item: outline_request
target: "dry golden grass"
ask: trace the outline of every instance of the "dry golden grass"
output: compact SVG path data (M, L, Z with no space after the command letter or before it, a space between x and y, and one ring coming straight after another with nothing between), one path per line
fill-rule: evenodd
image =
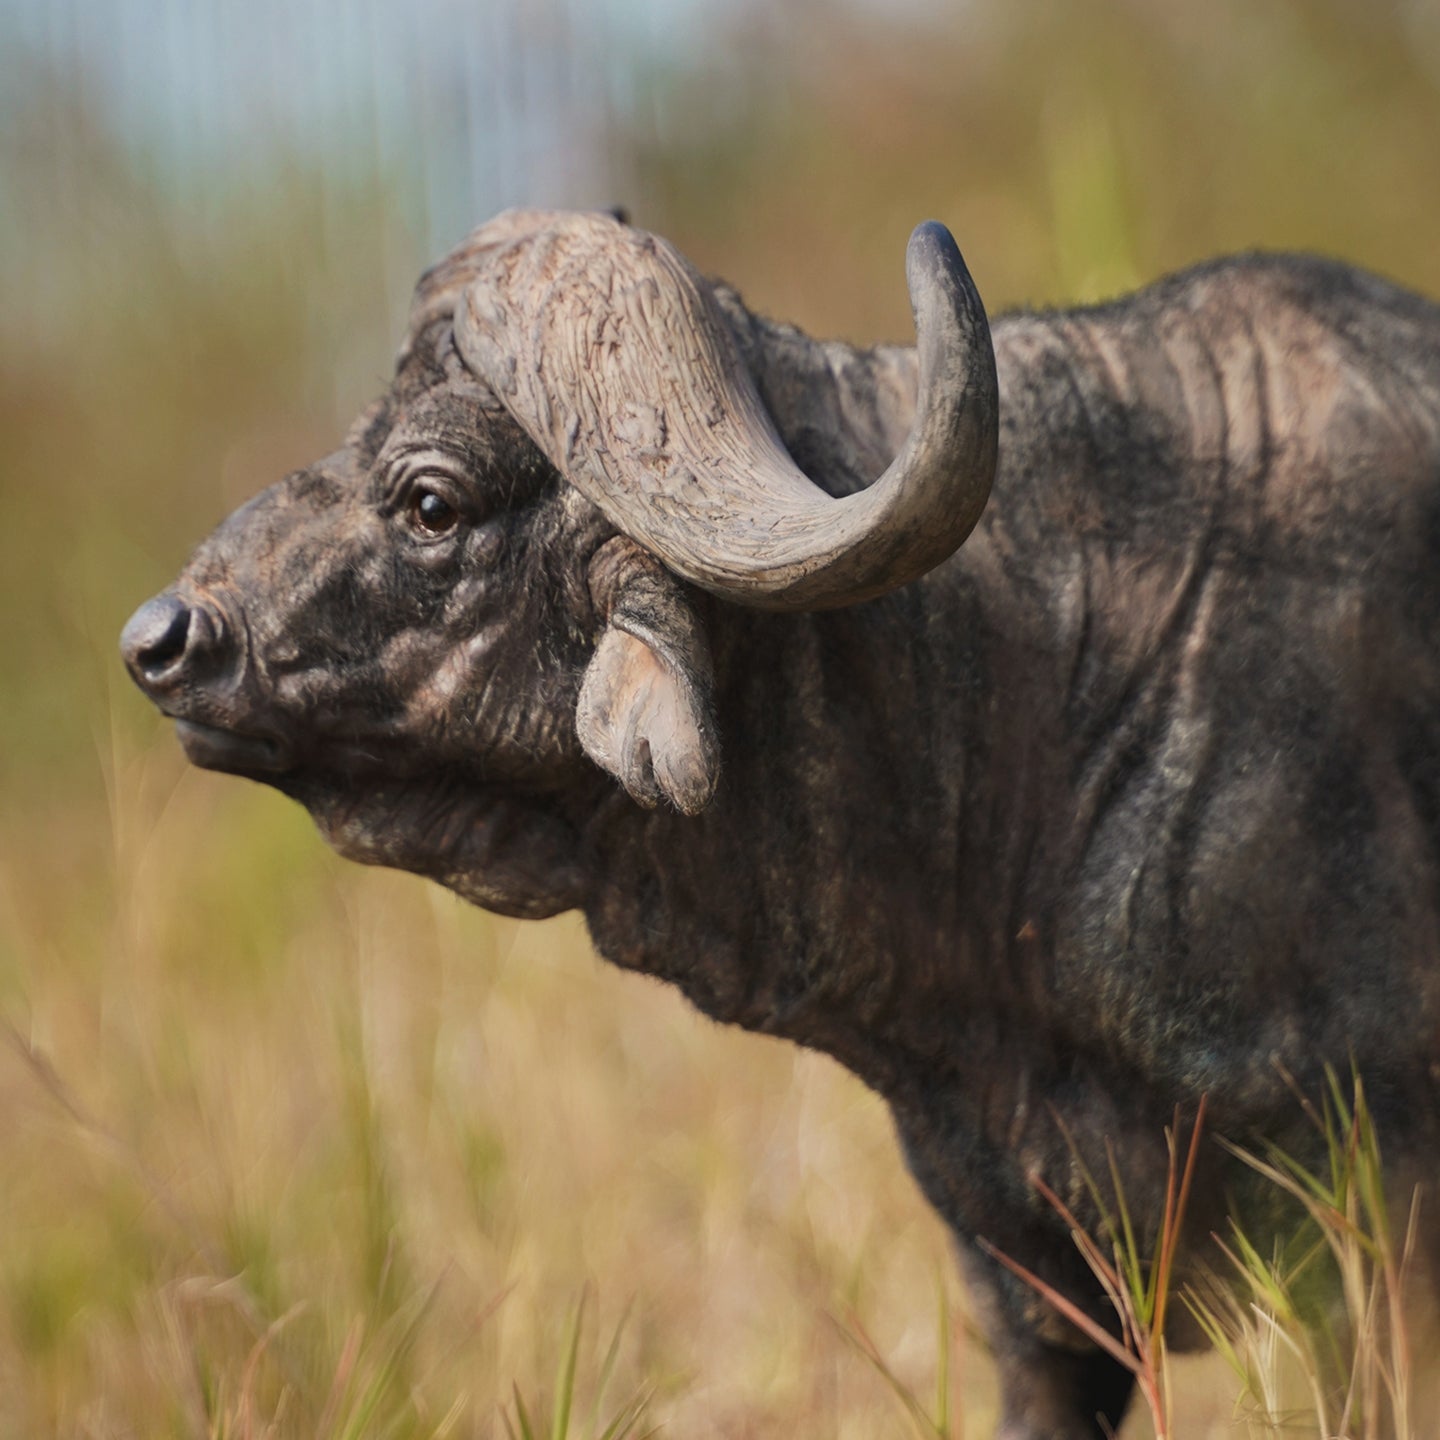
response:
M5 856L6 1015L16 1026L0 1061L0 1104L8 1134L0 1207L6 1241L0 1266L0 1434L261 1434L279 1411L275 1434L342 1434L369 1387L383 1389L368 1434L489 1433L515 1382L531 1398L549 1391L567 1317L584 1290L591 1292L590 1362L627 1313L609 1394L614 1410L639 1391L669 1433L870 1435L897 1429L893 1398L836 1326L858 1315L899 1375L927 1393L935 1366L935 1286L953 1294L942 1231L906 1180L881 1105L827 1061L706 1025L656 984L600 969L573 919L528 926L486 917L407 877L348 869L324 855L301 814L276 796L184 769L168 735L104 757L112 839L61 881L43 843Z
M348 867L326 855L299 809L263 790L186 769L166 731L140 722L135 743L112 737L96 768L110 822L102 840L71 846L85 826L61 812L22 845L8 831L1 926L7 1035L0 1062L7 1163L0 1175L0 1434L243 1436L499 1435L517 1386L528 1414L549 1413L573 1308L589 1296L575 1391L576 1433L596 1435L633 1398L646 1398L645 1421L676 1435L911 1435L918 1429L865 1345L934 1418L937 1374L950 1370L948 1436L985 1436L994 1412L984 1348L967 1327L942 1228L908 1180L881 1103L826 1059L706 1024L660 985L600 966L573 917L535 926L490 918L409 877ZM1185 1435L1227 1434L1235 1389L1214 1360L1173 1377ZM593 1393L606 1348L620 1336L605 1397Z
M937 1376L949 1376L949 1435L986 1437L995 1409L984 1349L969 1331L944 1232L907 1177L882 1105L827 1060L707 1025L662 987L600 966L573 917L535 926L490 919L411 878L347 867L327 855L299 810L262 789L194 772L120 672L113 639L132 606L165 582L209 524L260 484L329 447L348 409L381 381L395 322L372 287L385 195L349 196L344 247L327 251L307 176L277 182L273 207L229 216L204 273L174 263L162 199L97 144L89 170L72 179L93 224L40 237L63 308L0 301L0 796L0 1437L499 1436L525 1412L544 1435L573 1388L570 1434L598 1437L635 1397L668 1436L902 1436L929 1433L890 1380L934 1420ZM1440 291L1433 145L1440 100L1406 17L1341 0L1208 10L1111 0L1084 11L1040 4L996 6L1014 21L882 35L874 22L808 13L812 45L767 44L749 54L744 102L713 107L727 123L630 138L640 222L667 231L771 312L864 340L907 333L899 260L909 225L929 213L951 222L991 303L1091 298L1209 252L1254 244L1317 247ZM1235 1415L1238 1384L1214 1357L1169 1363L1177 1435L1266 1434ZM47 156L0 153L0 179L46 186ZM565 1380L568 1333L580 1298L587 1300L574 1387ZM705 114L703 77L681 76L682 117ZM618 1332L605 1396L594 1393Z

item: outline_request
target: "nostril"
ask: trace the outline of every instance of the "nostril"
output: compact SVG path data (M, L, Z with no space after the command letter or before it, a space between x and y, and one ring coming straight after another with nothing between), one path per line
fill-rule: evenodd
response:
M132 669L151 679L157 678L184 656L191 632L192 614L190 608L172 594L164 594L145 603L128 622L121 636L122 654Z

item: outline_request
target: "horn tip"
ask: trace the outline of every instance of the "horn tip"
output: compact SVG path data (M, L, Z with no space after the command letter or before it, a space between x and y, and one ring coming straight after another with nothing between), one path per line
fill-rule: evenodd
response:
M913 288L916 276L969 276L960 251L952 233L942 222L927 219L914 228L907 246L907 276Z
M947 333L957 325L962 331L978 331L987 325L984 308L962 255L950 230L938 221L928 220L915 227L907 247L906 266L907 282L922 348L926 347L927 335Z
M949 228L938 220L928 219L917 224L912 232L909 243L910 247L914 247L933 244L942 247L954 248L956 243Z
M950 229L939 220L928 219L916 225L910 237L907 247L907 255L931 257L959 258L958 246Z

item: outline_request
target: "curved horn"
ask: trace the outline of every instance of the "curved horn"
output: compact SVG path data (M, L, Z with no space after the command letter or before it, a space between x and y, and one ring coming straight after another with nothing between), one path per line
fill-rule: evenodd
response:
M998 385L985 312L950 232L935 221L917 227L907 249L907 275L920 348L917 419L898 457L869 488L835 499L804 477L784 448L708 287L668 242L597 215L547 215L544 227L518 237L502 230L455 314L456 345L559 470L622 530L691 582L733 601L772 609L821 609L868 599L917 578L954 552L979 520L993 479L998 443Z

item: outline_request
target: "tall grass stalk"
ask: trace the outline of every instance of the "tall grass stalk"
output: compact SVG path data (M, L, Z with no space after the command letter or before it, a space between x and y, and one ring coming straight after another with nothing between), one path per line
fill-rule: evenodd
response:
M587 1297L582 1293L568 1321L548 1408L549 1420L545 1423L545 1412L530 1409L518 1384L512 1387L512 1412L501 1410L501 1420L509 1440L570 1440L572 1418L576 1402L577 1376ZM646 1391L637 1392L602 1425L601 1420L606 1391L612 1377L627 1316L623 1316L614 1331L598 1371L590 1423L582 1433L583 1440L626 1440L636 1433L646 1414L650 1399ZM642 1440L654 1430L643 1432L636 1440Z
M1331 1070L1321 1107L1300 1099L1323 1141L1324 1164L1314 1171L1274 1143L1255 1153L1217 1136L1216 1142L1299 1207L1303 1228L1288 1244L1259 1242L1232 1216L1227 1237L1213 1236L1224 1262L1222 1274L1200 1266L1179 1297L1241 1384L1236 1410L1252 1438L1311 1433L1325 1440L1420 1440L1414 1412L1412 1347L1405 1307L1420 1221L1419 1191L1413 1192L1398 1235L1386 1193L1380 1143L1360 1076L1348 1092ZM1011 1257L987 1246L988 1252L1033 1288L1095 1345L1133 1373L1159 1440L1174 1436L1165 1327L1176 1292L1176 1259L1205 1115L1201 1102L1181 1165L1178 1121L1167 1133L1169 1160L1165 1203L1153 1259L1143 1253L1112 1154L1110 1204L1083 1163L1080 1169L1099 1217L1098 1235L1087 1229L1041 1176L1031 1182L1061 1217L1117 1316L1118 1335ZM1292 1376L1298 1376L1305 1397L1297 1404L1286 1403Z
M1283 1409L1281 1367L1287 1357L1301 1372L1308 1394L1307 1423L1328 1440L1415 1440L1412 1351L1405 1307L1419 1224L1419 1191L1412 1192L1398 1244L1385 1186L1380 1145L1361 1076L1353 1076L1349 1094L1332 1070L1321 1109L1304 1104L1324 1143L1324 1170L1314 1172L1273 1144L1258 1154L1221 1139L1222 1146L1300 1206L1309 1235L1293 1261L1277 1246L1264 1253L1233 1221L1228 1241L1219 1241L1232 1284L1207 1283L1186 1296L1192 1312L1239 1378L1262 1427L1296 1424L1297 1413ZM1324 1298L1318 1306L1305 1292L1318 1289ZM1338 1298L1338 1316L1331 1316L1330 1295Z
M1105 1202L1097 1182L1082 1162L1079 1167L1100 1217L1100 1242L1094 1237L1039 1174L1030 1176L1033 1185L1067 1224L1078 1250L1101 1285L1119 1320L1119 1337L1033 1272L982 1240L987 1252L1028 1284L1102 1350L1132 1373L1149 1412L1157 1440L1167 1440L1173 1435L1164 1332L1176 1261L1204 1125L1205 1099L1201 1097L1182 1166L1179 1148L1180 1112L1166 1134L1168 1165L1165 1201L1158 1232L1158 1251L1152 1259L1142 1252L1121 1183L1113 1151L1109 1154L1114 1210Z
M964 1440L964 1416L952 1407L952 1383L951 1355L955 1340L952 1334L949 1298L942 1279L936 1278L936 1374L933 1406L927 1406L912 1386L902 1379L886 1358L858 1316L851 1310L843 1323L836 1321L838 1331L878 1373L897 1402L916 1440Z

